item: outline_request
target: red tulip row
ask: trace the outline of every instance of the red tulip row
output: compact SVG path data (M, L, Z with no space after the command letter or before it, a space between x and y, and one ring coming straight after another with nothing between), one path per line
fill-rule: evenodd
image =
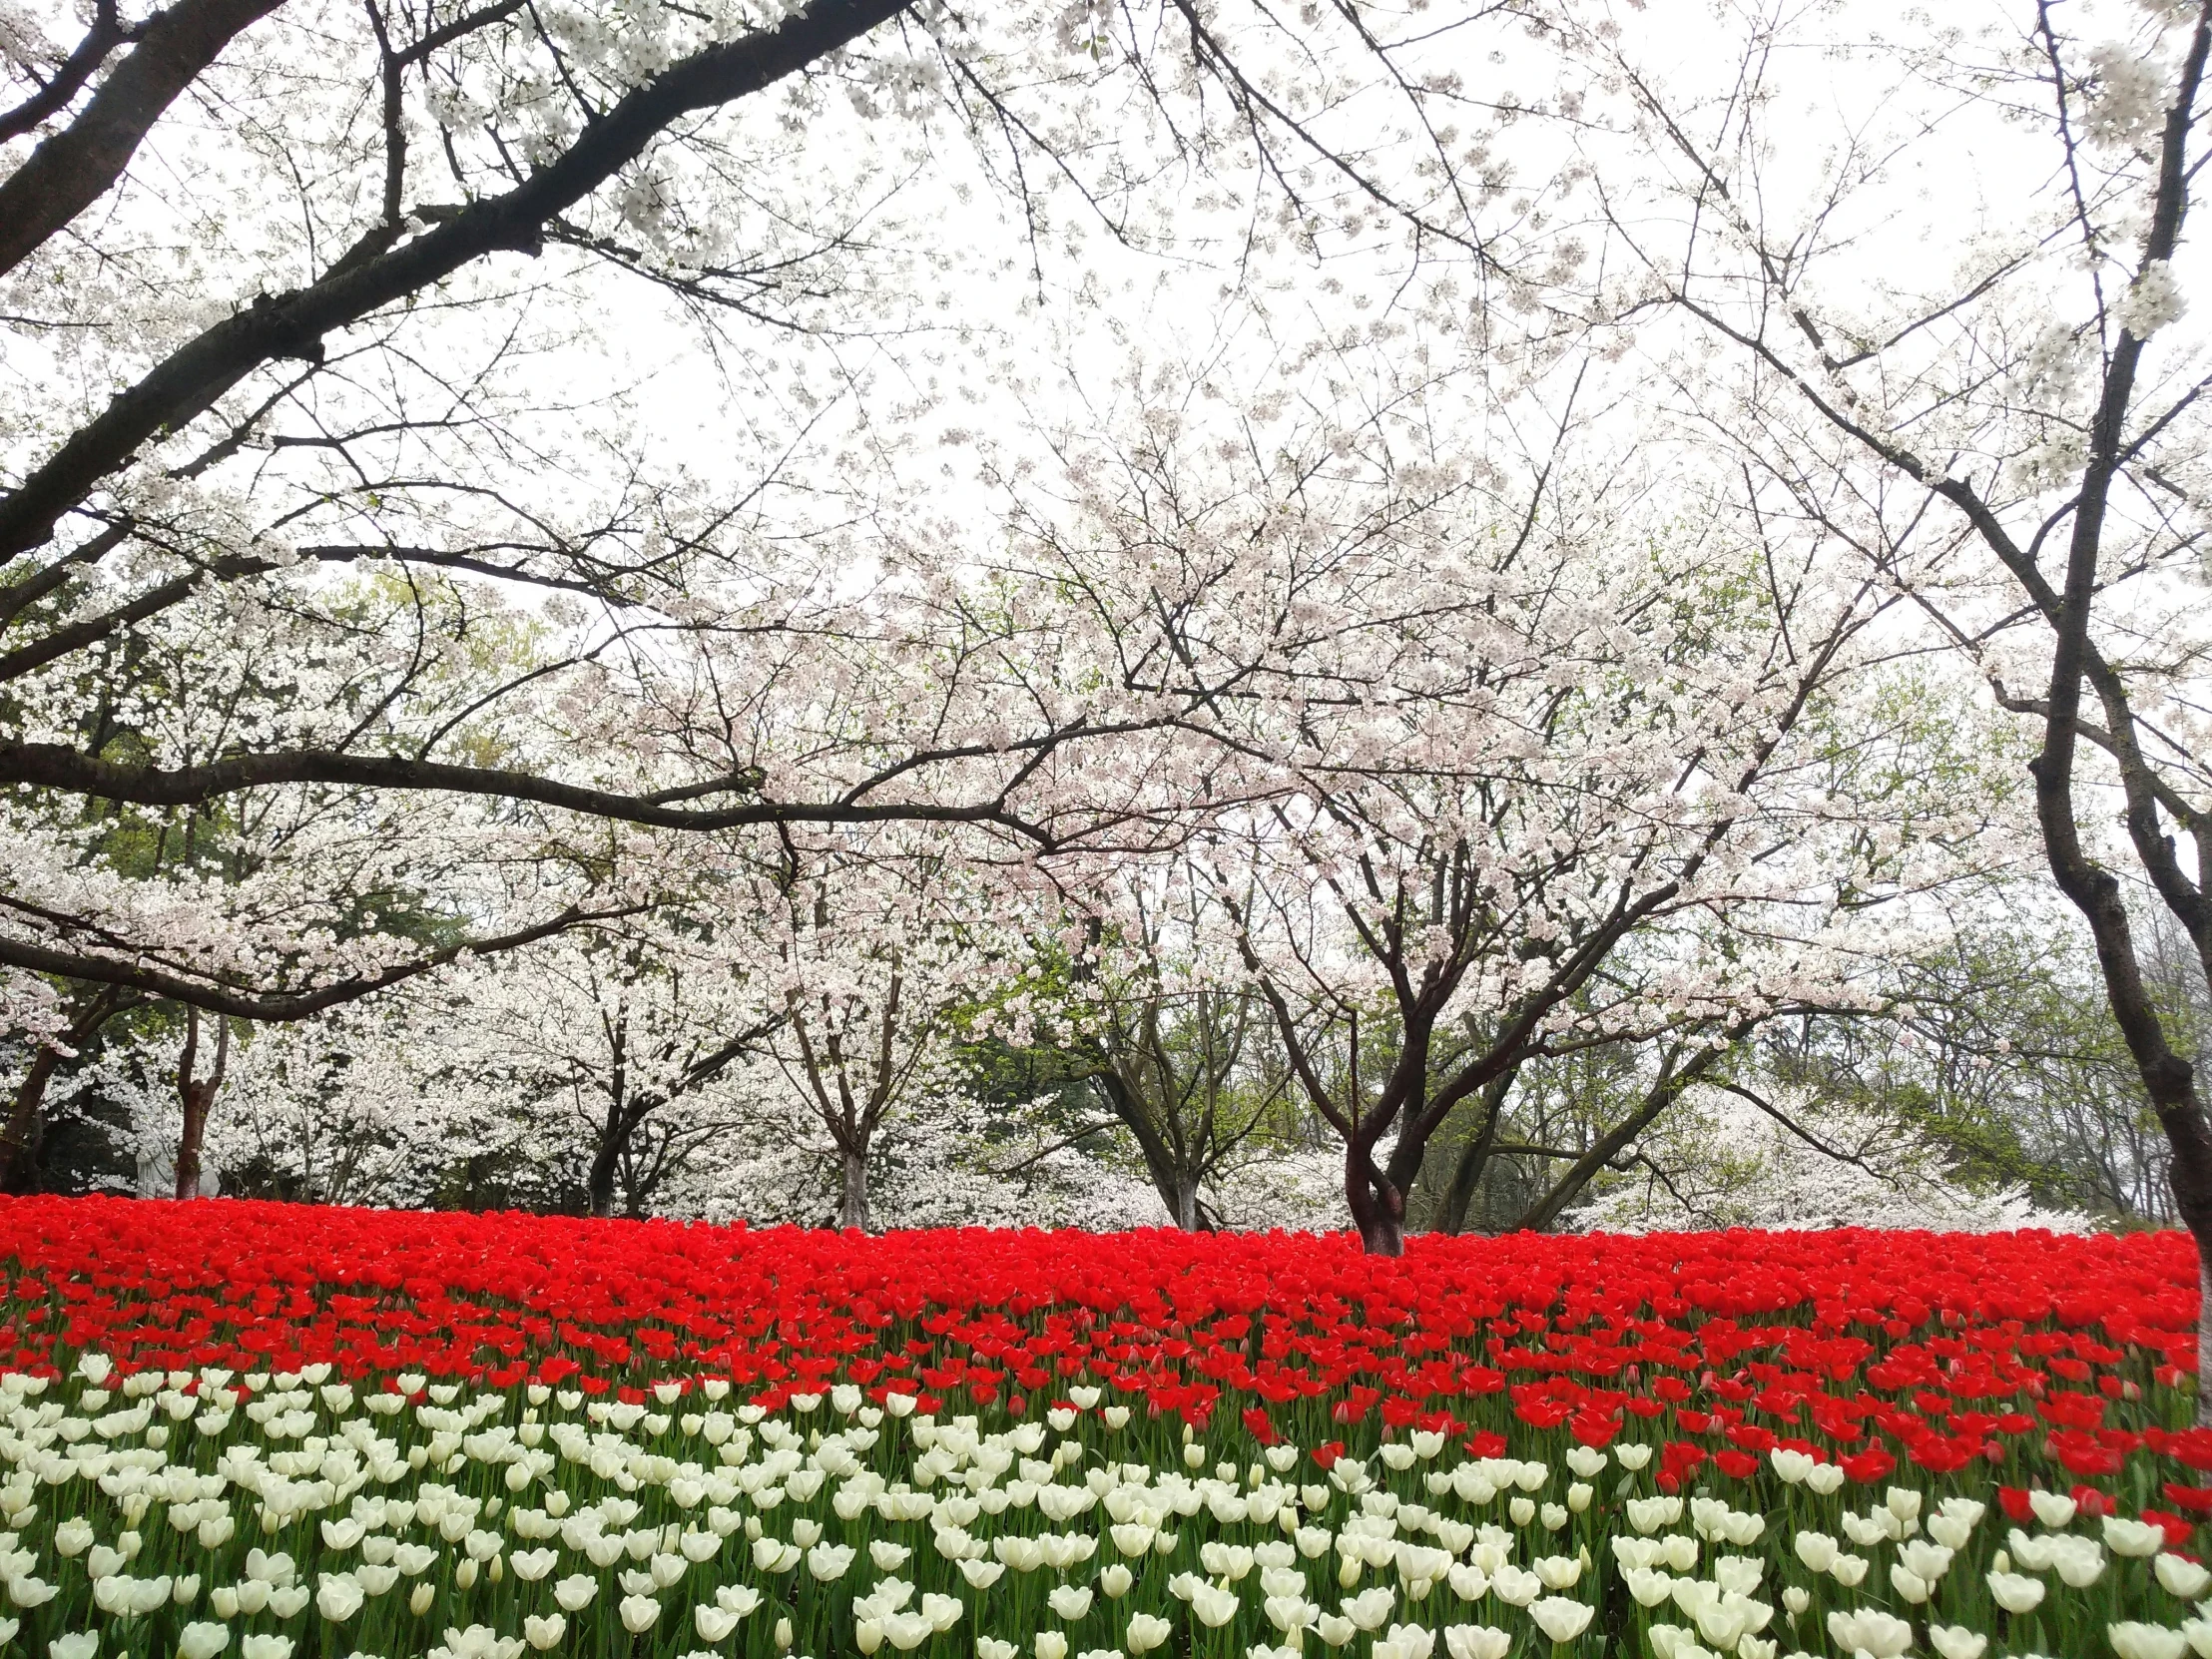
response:
M2200 1514L2212 1510L2212 1436L2187 1428L2197 1299L2193 1253L2181 1235L1726 1234L1413 1240L1402 1260L1365 1257L1350 1236L967 1232L886 1236L214 1202L185 1205L34 1198L0 1201L0 1253L8 1274L0 1366L39 1371L74 1353L102 1351L123 1369L286 1371L325 1362L348 1376L565 1382L598 1393L688 1376L723 1376L768 1404L838 1382L920 1397L923 1409L1030 1410L1080 1387L1204 1424L1227 1402L1255 1438L1370 1443L1390 1426L1450 1427L1479 1450L1530 1439L1603 1445L1625 1429L1662 1443L1662 1485L1709 1473L1749 1479L1773 1447L1795 1447L1872 1482L1907 1460L1961 1481L2081 1485Z

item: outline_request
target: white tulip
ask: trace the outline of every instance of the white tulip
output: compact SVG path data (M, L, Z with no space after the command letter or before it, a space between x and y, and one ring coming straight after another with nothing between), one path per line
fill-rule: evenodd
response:
M2030 1506L2036 1518L2045 1528L2054 1529L2063 1528L2071 1522L2076 1511L2075 1499L2065 1494L2051 1492L2039 1488L2030 1490L2028 1495Z
M1093 1602L1093 1591L1088 1587L1079 1587L1063 1584L1054 1588L1047 1596L1048 1605L1057 1616L1069 1622L1080 1621L1088 1612Z
M2103 1542L2117 1555L2130 1558L2148 1558L2157 1554L2163 1549L2166 1541L2163 1529L2155 1525L2114 1515L2102 1516Z
M1971 1522L1950 1514L1938 1514L1930 1518L1927 1524L1928 1533L1936 1542L1955 1551L1963 1548L1971 1534Z
M1528 1608L1537 1598L1543 1589L1542 1581L1532 1572L1525 1571L1507 1563L1496 1568L1491 1577L1492 1592L1501 1600L1516 1607Z
M582 1611L593 1600L598 1587L597 1581L587 1575L577 1574L563 1579L554 1584L553 1593L557 1602L566 1612L573 1613Z
M1488 1594L1490 1585L1489 1576L1480 1565L1469 1562L1456 1562L1447 1570L1446 1581L1454 1594L1463 1600L1472 1601L1481 1599Z
M1916 1538L1901 1545L1898 1552L1900 1558L1908 1568L1918 1576L1932 1583L1939 1579L1949 1566L1952 1556L1951 1550L1936 1543Z
M2188 1648L2187 1640L2180 1631L2146 1623L2123 1621L2107 1626L2108 1639L2118 1659L2182 1659Z
M1395 1595L1387 1586L1378 1586L1341 1602L1343 1614L1358 1629L1371 1632L1382 1628L1395 1608Z
M1546 1588L1556 1591L1571 1588L1578 1582L1582 1571L1580 1558L1568 1556L1547 1556L1538 1558L1531 1562L1531 1568Z
M1568 1642L1579 1636L1592 1620L1594 1609L1587 1604L1566 1597L1550 1596L1534 1602L1526 1611L1548 1638L1556 1643Z
M2062 1581L2072 1588L2083 1589L2093 1585L2102 1574L2106 1564L2102 1549L2092 1540L2075 1535L2063 1534L2051 1539L2051 1563Z
M1170 1620L1143 1613L1132 1614L1125 1635L1125 1641L1131 1656L1140 1656L1165 1644L1174 1632Z
M444 1645L430 1650L429 1659L518 1659L523 1647L522 1639L501 1636L489 1626L471 1625L463 1629L448 1627L444 1633Z
M1218 1628L1228 1623L1236 1614L1240 1601L1235 1592L1202 1582L1193 1587L1190 1603L1195 1616L1209 1628Z
M1770 1464L1779 1478L1789 1484L1798 1484L1804 1481L1818 1463L1808 1453L1775 1446L1769 1453Z
M1929 1628L1929 1641L1942 1659L1981 1659L1988 1645L1988 1636L1963 1626L1931 1624Z
M358 1613L365 1600L365 1591L351 1575L323 1573L320 1578L315 1597L316 1610L325 1621L342 1624Z
M701 1640L711 1645L721 1644L734 1632L740 1621L737 1615L706 1604L700 1604L694 1607L694 1624Z
M1912 1644L1913 1628L1909 1622L1879 1610L1867 1609L1855 1613L1831 1612L1828 1622L1831 1636L1846 1651L1864 1649L1876 1659L1901 1659Z
M2170 1593L2184 1600L2195 1601L2204 1597L2208 1589L2212 1589L2212 1571L2199 1564L2169 1552L2160 1552L2154 1560L2154 1572L2161 1586Z
M1377 1638L1373 1645L1374 1659L1429 1659L1434 1643L1433 1633L1423 1627L1392 1624L1384 1637Z

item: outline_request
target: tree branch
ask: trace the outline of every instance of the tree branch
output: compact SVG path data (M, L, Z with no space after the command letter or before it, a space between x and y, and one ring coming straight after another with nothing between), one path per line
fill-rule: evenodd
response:
M0 963L29 971L131 989L216 1013L263 1022L285 1022L301 1019L411 979L467 954L488 955L511 950L585 923L638 913L649 906L634 904L608 910L569 908L549 920L503 934L463 940L371 975L340 980L307 991L253 994L147 963L143 957L131 960L52 948L30 940L0 935Z
M60 517L148 442L195 419L249 374L276 358L319 355L321 338L497 250L529 251L539 247L545 223L611 178L681 116L758 93L856 39L902 10L908 0L815 0L769 29L702 50L635 89L586 128L564 154L502 195L472 202L411 241L297 289L264 298L201 333L123 391L0 503L0 562L45 541ZM273 0L186 0L177 10L265 9ZM5 203L21 172L0 194L0 251L20 218Z
M276 7L282 0L182 0L146 22L134 47L71 124L44 140L0 187L0 275L14 268L113 186L152 127L183 92L241 32Z

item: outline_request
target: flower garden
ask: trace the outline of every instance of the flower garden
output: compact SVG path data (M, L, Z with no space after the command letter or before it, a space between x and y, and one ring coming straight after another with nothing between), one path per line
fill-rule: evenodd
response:
M285 1207L0 1200L8 1283L0 1393L0 1649L39 1656L518 1659L525 1653L1022 1659L1505 1659L1509 1656L2079 1655L2212 1655L2200 1524L2212 1507L2212 1432L2192 1428L2196 1265L2182 1237L1841 1233L1414 1240L1402 1260L1363 1258L1353 1240L1290 1235L834 1234Z

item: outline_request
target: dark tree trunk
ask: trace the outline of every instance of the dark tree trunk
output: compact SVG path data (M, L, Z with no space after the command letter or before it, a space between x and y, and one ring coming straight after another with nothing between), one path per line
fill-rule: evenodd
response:
M1401 1217L1378 1205L1361 1221L1360 1232L1365 1254L1383 1257L1401 1257L1404 1253L1404 1237Z
M617 1167L621 1149L615 1113L611 1109L609 1127L596 1151L587 1179L589 1214L595 1218L605 1219L613 1215Z
M587 1178L587 1194L590 1216L604 1220L614 1214L614 1195L618 1169L642 1114L633 1110L628 1087L628 1031L626 1010L619 1008L613 1016L601 1015L610 1055L610 1067L606 1082L607 1104L605 1118Z
M1441 1231L1456 1237L1464 1232L1468 1213L1482 1174L1488 1163L1492 1138L1491 1130L1487 1125L1484 1131L1465 1143L1456 1158L1452 1177L1444 1196L1440 1220Z
M1598 1138L1518 1220L1517 1230L1547 1231L1576 1199L1596 1174L1624 1150L1689 1088L1709 1074L1727 1052L1723 1046L1703 1048L1681 1065L1682 1047L1663 1058L1660 1075L1635 1112ZM1726 1033L1731 1043L1751 1028L1742 1023Z
M841 1148L841 1175L839 1221L840 1229L868 1231L870 1226L868 1195L867 1162L865 1152Z
M1190 1171L1175 1172L1166 1194L1175 1226L1184 1231L1202 1231L1198 1197L1199 1178Z
M2190 1059L2173 1050L2153 999L2143 981L2119 881L2108 871L2092 864L2070 833L2052 835L2054 823L2062 812L2065 831L2072 830L2070 788L2044 788L2044 777L2057 771L2048 744L2035 769L2044 820L2046 847L2059 884L2088 920L2111 1007L2171 1151L2168 1175L2175 1207L2196 1246L2200 1262L2200 1285L2208 1281L2206 1264L2212 1263L2212 1133ZM2198 1341L2200 1365L2196 1414L2199 1424L2212 1426L2212 1372L2202 1368L2212 1357L2212 1297L2200 1298Z
M39 1182L39 1156L43 1138L43 1102L64 1055L54 1046L40 1046L11 1103L5 1125L0 1131L0 1194L21 1195L37 1191ZM65 1040L71 1052L79 1051L111 1017L130 1004L126 996L115 987L103 985L73 1019Z
M206 1078L195 1077L200 1033L201 1011L195 1007L187 1009L187 1036L178 1067L177 1083L183 1119L175 1172L175 1195L180 1201L198 1198L201 1183L204 1137L212 1107L225 1078L230 1037L228 1016L218 1016L216 1051L212 1069Z
M2055 636L2040 750L2030 764L2041 840L2056 883L2089 923L2109 1003L2172 1152L2169 1176L2175 1205L2199 1250L2201 1284L2212 1256L2212 1133L2190 1060L2175 1051L2143 979L2120 882L2081 841L2072 794L2077 753L2085 734L2080 710L2085 685L2093 689L2106 717L2101 740L2116 764L2127 809L2123 821L2142 868L2195 947L2200 966L2212 978L2212 902L2205 893L2212 839L2203 815L2161 789L2142 751L2127 682L2093 645L2091 621L2099 590L2102 534L2126 436L2144 341L2123 324L2111 354L2088 435L2088 456L2072 509L2063 585L2054 593L2032 550L2017 546L1966 484L1947 477L1935 486L1966 511L1970 521L2040 610ZM2212 15L2200 13L2165 117L2154 205L2141 247L2141 267L2171 259L2178 247L2194 169L2185 152L2212 47ZM2183 870L2161 815L2162 809L2192 833L2198 851L2194 876ZM2199 1312L2199 1359L2212 1358L2212 1298L2205 1298ZM2212 1375L2200 1367L2196 1419L2212 1424Z
M1467 1214L1494 1145L1505 1102L1517 1073L1517 1066L1485 1086L1481 1096L1482 1126L1462 1147L1454 1163L1453 1174L1443 1199L1440 1230L1455 1237L1465 1230Z
M15 1094L4 1129L0 1129L0 1191L15 1196L37 1191L38 1157L43 1134L42 1102L61 1058L53 1047L40 1047Z
M110 189L157 120L238 35L276 6L279 0L180 0L150 16L134 48L113 70L74 120L41 142L0 189L0 271L11 270Z
M1184 1231L1209 1230L1197 1195L1206 1170L1190 1167L1178 1146L1170 1143L1153 1120L1140 1088L1110 1060L1102 1059L1090 1081L1107 1106L1134 1137L1146 1164L1147 1171L1174 1225Z
M1404 1192L1375 1166L1364 1143L1357 1136L1347 1146L1346 1171L1346 1197L1366 1254L1389 1257L1403 1256Z

